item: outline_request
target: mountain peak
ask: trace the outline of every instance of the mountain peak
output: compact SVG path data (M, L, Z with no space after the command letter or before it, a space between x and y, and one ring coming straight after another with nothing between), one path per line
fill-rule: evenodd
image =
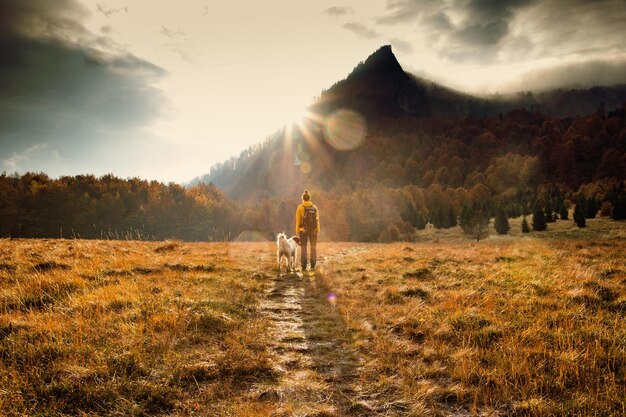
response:
M393 53L391 45L384 45L377 50L372 54L363 62L358 65L347 78L348 80L355 79L376 79L397 80L399 79L404 80L409 78L400 65Z
M392 117L407 113L405 96L414 90L411 77L404 71L393 53L391 45L384 45L377 50L364 61L360 62L344 80L340 81L323 93L319 100L310 107L312 111L321 114L328 114L342 107L350 108L359 112L371 120L382 117ZM427 105L424 105L419 114L427 114ZM420 93L416 100L423 103L423 94Z
M400 66L392 50L392 45L383 45L377 50L368 57L365 62L383 62L394 63Z

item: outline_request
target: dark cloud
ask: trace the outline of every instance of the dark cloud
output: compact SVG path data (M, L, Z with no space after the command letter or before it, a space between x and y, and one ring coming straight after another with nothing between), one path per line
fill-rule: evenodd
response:
M540 2L525 15L523 23L527 36L534 40L536 55L545 56L561 56L571 53L575 54L584 49L589 50L583 55L601 57L592 50L606 47L608 45L622 45L619 49L623 54L626 43L626 3L622 0L599 0L595 1L575 0L554 0L546 2Z
M596 52L602 43L614 45L626 45L626 2L622 0L544 0L388 0L385 14L376 21L382 25L410 24L423 33L429 44L437 49L439 55L453 61L470 61L486 63L501 60L520 60L572 55L592 59L600 57ZM577 52L585 49L589 51L584 53Z
M517 11L532 4L536 0L451 0L443 1L425 0L389 0L387 4L387 14L378 19L378 23L385 25L393 25L410 23L427 32L428 39L438 39L439 54L454 61L480 60L494 60L499 50L497 46L509 33L510 24ZM451 22L450 15L453 11L457 17L456 25Z
M512 18L516 9L522 8L530 5L536 2L536 0L471 0L465 4L467 4L468 20L470 22L486 23L500 21L507 21Z
M350 7L333 6L321 12L325 15L333 17L340 17L348 15L352 15L356 13L354 9Z
M1 0L0 5L0 36L17 36L43 38L54 38L59 40L70 41L89 35L88 31L79 22L89 16L89 10L72 0L57 0L53 1L39 0Z
M424 17L421 21L421 25L434 30L436 32L448 32L454 28L447 14L443 12L437 12L429 16Z
M157 66L123 51L109 39L91 34L79 22L89 13L76 3L68 0L12 1L3 1L0 13L0 156L1 169L33 169L27 163L40 160L42 154L55 155L54 161L83 160L86 167L113 163L112 152L130 142L133 134L164 112L168 104L162 93L152 85L165 75L165 71ZM103 49L97 46L109 46Z
M359 22L349 22L342 25L342 27L352 32L359 37L367 39L374 39L382 36L376 31Z
M455 9L465 15L465 25L487 24L491 22L510 19L514 14L515 9L527 6L535 2L536 0L441 0L388 0L387 5L387 14L378 19L378 23L385 24L411 23L429 19L432 16L445 16L445 10L450 9Z
M492 21L486 24L477 24L465 27L455 31L452 35L452 37L456 42L471 45L490 45L497 44L508 32L508 25L506 21L502 20L495 21Z
M461 10L464 18L456 27L443 25L441 30L447 35L439 54L454 61L495 62L503 46L503 42L510 34L510 27L518 11L533 4L536 0L471 0L462 6Z

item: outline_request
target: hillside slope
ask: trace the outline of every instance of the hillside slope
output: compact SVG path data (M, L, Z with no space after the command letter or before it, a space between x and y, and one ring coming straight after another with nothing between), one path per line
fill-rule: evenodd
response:
M625 145L621 139L624 117L622 104L626 102L626 86L598 87L588 90L559 90L534 94L528 92L507 98L487 99L464 94L405 73L389 46L384 46L358 65L349 75L326 90L310 107L310 116L301 124L275 133L262 143L242 152L240 156L213 167L211 172L191 182L213 183L235 199L282 197L292 195L306 186L328 190L344 184L351 189L360 184L393 186L416 185L426 187L434 183L446 186L469 188L485 180L474 180L485 175L495 159L510 154L539 158L536 183L553 182L566 184L575 190L583 184L607 177L623 178ZM354 141L355 132L363 134L356 146L338 147L329 129L332 122L339 125L344 142ZM571 116L564 120L550 116ZM338 121L332 115L341 114Z

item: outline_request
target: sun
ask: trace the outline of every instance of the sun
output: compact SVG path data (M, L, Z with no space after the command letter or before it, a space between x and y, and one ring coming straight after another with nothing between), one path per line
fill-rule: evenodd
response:
M285 110L283 114L286 126L299 126L306 122L306 120L310 118L310 112L308 109L308 105L294 105Z

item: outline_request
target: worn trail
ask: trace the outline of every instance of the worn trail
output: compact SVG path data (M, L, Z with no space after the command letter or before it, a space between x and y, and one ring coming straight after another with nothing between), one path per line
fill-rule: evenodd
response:
M273 284L261 306L261 311L272 323L273 342L271 349L277 367L282 375L275 384L257 388L259 399L271 401L277 405L277 416L318 416L380 415L384 406L363 395L359 382L359 364L358 356L352 347L351 332L333 303L331 291L326 285L323 274L318 272L313 276L301 276L294 274L284 274L274 278Z

